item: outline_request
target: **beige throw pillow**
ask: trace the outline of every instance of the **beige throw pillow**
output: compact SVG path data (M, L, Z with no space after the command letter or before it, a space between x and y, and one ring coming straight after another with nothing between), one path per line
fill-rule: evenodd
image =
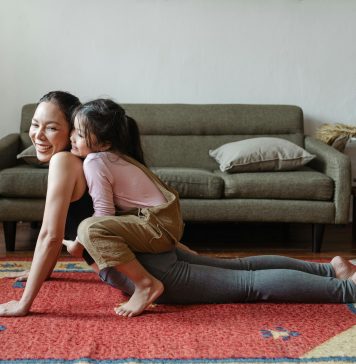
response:
M37 159L36 150L34 146L32 144L31 146L27 148L17 155L17 159L21 159L28 164L43 167L48 167L49 163L45 163L40 161Z
M241 172L270 171L293 170L302 166L312 160L315 156L293 143L284 139L272 137L259 137L225 144L214 150L209 150L209 155L215 159L219 163L221 171L230 173Z

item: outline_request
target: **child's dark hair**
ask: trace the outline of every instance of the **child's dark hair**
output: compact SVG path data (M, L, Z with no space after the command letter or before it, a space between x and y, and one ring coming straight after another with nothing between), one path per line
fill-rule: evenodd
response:
M42 96L38 103L45 102L51 102L57 105L63 113L71 128L72 128L73 113L77 107L81 105L79 98L67 92L63 91L52 91Z
M111 144L109 150L129 156L144 165L145 164L138 125L134 119L128 116L123 108L115 102L109 99L98 99L86 103L78 107L74 116L78 118L82 124L85 139L89 147L92 147L92 141L89 134L95 135L96 141L100 144Z

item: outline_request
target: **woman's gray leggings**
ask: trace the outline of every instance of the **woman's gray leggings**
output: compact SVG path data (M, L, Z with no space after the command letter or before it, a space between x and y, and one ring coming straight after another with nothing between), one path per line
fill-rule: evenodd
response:
M330 263L316 263L280 256L269 255L232 259L222 259L190 254L190 253L177 249L171 252L159 254L136 254L137 258L148 271L163 283L165 288L164 292L156 302L160 303L181 304L208 303L224 303L261 301L294 302L356 303L356 286L352 281L337 279ZM131 295L135 289L133 283L126 277L113 268L104 268L99 275L103 281Z

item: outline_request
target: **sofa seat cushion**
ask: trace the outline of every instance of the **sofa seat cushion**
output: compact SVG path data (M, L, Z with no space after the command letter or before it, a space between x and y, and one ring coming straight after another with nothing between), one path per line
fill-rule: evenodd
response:
M294 171L241 173L233 174L229 174L216 170L214 173L224 179L225 183L225 188L224 192L225 198L245 198L256 199L256 198L267 199L309 200L327 201L331 200L333 196L334 186L333 180L325 175L308 167L304 167L300 170Z
M152 168L152 171L158 175L163 181L178 191L181 198L206 198L215 199L223 197L224 182L221 177L209 171L203 169L187 168ZM4 169L0 172L0 195L4 197L33 198L40 198L45 197L47 189L47 184L48 168L34 168L27 164L23 164L15 167Z
M4 169L0 171L0 195L4 197L33 198L40 198L45 197L47 189L47 182L48 168L36 168L26 164Z
M223 197L224 181L220 176L204 169L188 168L158 167L150 169L164 182L175 189L179 194L180 198L214 199L218 199Z

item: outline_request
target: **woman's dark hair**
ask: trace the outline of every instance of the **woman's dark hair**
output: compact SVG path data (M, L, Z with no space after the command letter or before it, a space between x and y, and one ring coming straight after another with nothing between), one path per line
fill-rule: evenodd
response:
M38 103L45 102L50 102L56 104L64 114L66 119L70 125L70 129L74 125L72 124L73 118L73 113L77 107L81 105L79 98L67 92L61 91L52 91L42 96Z
M141 144L139 128L135 120L127 115L124 109L115 102L109 99L98 99L86 103L78 107L75 112L75 116L81 121L86 141L89 147L92 147L92 141L89 134L95 135L98 144L111 144L109 150L126 155L136 160L146 166L144 159L143 152Z

